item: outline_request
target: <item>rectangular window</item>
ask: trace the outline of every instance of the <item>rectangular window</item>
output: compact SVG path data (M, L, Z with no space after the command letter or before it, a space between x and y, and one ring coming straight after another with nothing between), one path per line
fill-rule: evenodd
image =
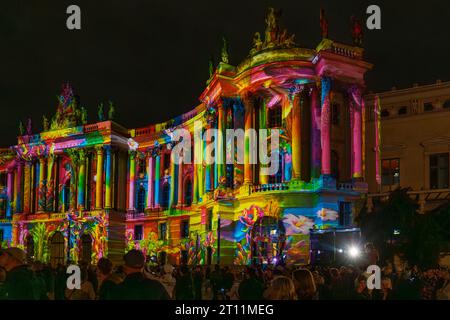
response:
M135 225L134 228L134 240L142 240L143 238L143 226L141 225Z
M351 225L351 203L349 202L340 202L339 205L339 225L345 227L347 227Z
M400 159L384 159L386 160L382 160L382 185L385 186L396 186L400 184Z
M185 220L181 221L180 229L181 238L189 238L189 220Z
M281 127L282 123L282 113L281 115L282 110L281 105L276 105L271 108L268 109L268 122L269 128L277 128Z
M0 247L1 245L4 240L4 230L2 229L0 229Z
M449 156L447 152L442 154L438 154L430 155L430 189L445 189L449 188Z
M165 241L167 238L167 224L165 223L160 223L159 226L159 240Z
M340 125L340 104L336 103L333 103L332 105L331 112L331 116L332 124L338 126Z
M164 156L164 169L170 169L171 161L171 153L165 153Z

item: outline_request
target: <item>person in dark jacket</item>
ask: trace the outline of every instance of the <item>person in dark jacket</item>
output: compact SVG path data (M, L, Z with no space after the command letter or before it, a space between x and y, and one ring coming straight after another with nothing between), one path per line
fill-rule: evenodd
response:
M15 247L0 250L0 266L4 268L7 272L6 280L4 284L4 291L8 300L34 300L34 292L32 284L33 282L33 274L32 272L25 263L26 259L26 255L24 251Z
M264 284L257 278L256 271L252 268L248 268L247 273L247 279L241 282L238 289L240 300L262 300L264 291Z
M168 300L169 296L163 285L158 281L146 278L143 273L145 262L145 257L141 251L133 249L128 252L124 257L124 263L123 270L126 276L123 282L116 286L115 293L111 298L121 300Z

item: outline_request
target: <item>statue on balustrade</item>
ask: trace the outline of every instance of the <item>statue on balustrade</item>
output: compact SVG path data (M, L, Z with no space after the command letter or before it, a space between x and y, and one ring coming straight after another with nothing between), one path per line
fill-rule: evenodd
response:
M363 43L363 28L360 20L354 16L352 16L351 19L352 28L352 32L353 44L361 47Z
M114 119L115 109L114 105L113 105L112 101L109 101L108 119L108 120L112 120Z

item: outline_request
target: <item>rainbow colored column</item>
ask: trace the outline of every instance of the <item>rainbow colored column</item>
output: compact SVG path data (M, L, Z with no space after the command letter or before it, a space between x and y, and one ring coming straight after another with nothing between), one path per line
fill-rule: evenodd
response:
M96 148L97 154L96 177L96 190L95 205L95 209L100 210L98 209L102 209L103 205L103 149L102 147L98 147Z
M129 198L128 211L134 212L135 208L135 179L136 163L135 159L136 155L136 151L130 151L129 154L129 167L130 171L129 176Z
M39 158L39 187L38 208L38 212L45 212L45 195L46 195L44 178L45 176L45 158L40 157L42 158Z
M245 142L244 165L244 184L253 184L253 166L251 163L250 155L251 139L250 135L245 135ZM250 132L247 130L251 130L253 126L254 108L253 104L250 98L247 97L247 99L245 99L245 103L244 108L245 108L244 123L245 132Z
M321 141L322 155L321 159L322 163L322 175L331 175L331 137L330 100L331 82L331 78L322 78L322 99L321 122Z
M9 170L7 173L7 201L7 216L10 217L11 217L13 209L11 206L12 199L13 193L13 172Z
M161 158L159 154L155 156L155 163L154 182L154 206L155 208L159 208L160 206L160 200L159 196L160 186L160 168Z
M292 149L292 162L293 180L301 180L301 156L302 158L301 149L301 138L302 140L301 133L301 107L300 105L301 101L300 96L301 92L297 94L291 99L285 98L287 103L292 103ZM284 169L283 172L284 175Z
M178 165L178 196L177 194L178 200L178 206L181 206L183 203L183 158L184 157L180 156L180 162Z
M264 101L263 105L259 107L259 128L262 129L267 129L267 101ZM261 172L261 167L267 165L260 165L259 176L259 180L260 184L268 184L269 175L262 175ZM269 136L269 131L268 134Z
M105 171L106 169L105 176L105 208L109 210L112 206L111 205L111 146L105 146L106 156Z
M17 165L17 169L15 179L16 177L15 188L15 208L16 212L21 213L22 211L22 180L23 166L23 162L19 161Z
M205 192L208 192L212 190L211 171L211 164L206 163L205 166L205 172L204 170L205 178L205 182L204 186L205 188ZM212 139L211 138L211 134L209 130L207 132L206 140L203 144L203 151L204 153L203 157L206 161L209 156L206 152L206 146L210 144Z
M217 168L217 172L218 180L220 183L221 177L225 177L225 159L224 154L225 122L225 117L224 106L223 104L219 106L218 111L218 142L216 151L218 155L217 159L216 157L218 163Z
M176 205L175 198L175 186L177 185L176 174L176 165L175 163L171 158L170 163L170 187L169 206L169 210L175 203Z
M357 179L362 177L362 107L363 107L361 94L359 88L354 87L350 90L354 100L353 107L354 105L353 117L353 142L352 146L353 154L353 178Z
M53 184L54 176L54 159L55 161L54 155L50 155L48 156L47 167L47 171L46 192L46 210L47 212L51 212L53 211L54 189L54 182Z
M317 88L314 86L311 91L311 106L312 128L312 178L319 178L321 173L321 155L320 126L321 112L320 105L318 102L318 95Z
M151 209L153 205L153 200L154 194L153 185L154 187L153 180L154 173L153 164L154 160L151 154L148 154L147 159L148 159L147 168L147 203L146 205L147 209Z
M79 158L80 164L79 162L78 173L78 210L83 211L85 208L85 188L86 174L86 170L85 157L84 150L80 150L79 153L80 157ZM50 172L50 168L49 166L49 170Z

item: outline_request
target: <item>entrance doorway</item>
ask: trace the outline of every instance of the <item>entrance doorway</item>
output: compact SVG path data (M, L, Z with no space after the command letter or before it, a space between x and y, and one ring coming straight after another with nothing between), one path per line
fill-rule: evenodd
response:
M265 217L258 219L253 227L251 235L251 242L252 264L256 264L260 265L265 264L275 265L284 264L284 251L286 243L285 228L282 220L272 217Z

